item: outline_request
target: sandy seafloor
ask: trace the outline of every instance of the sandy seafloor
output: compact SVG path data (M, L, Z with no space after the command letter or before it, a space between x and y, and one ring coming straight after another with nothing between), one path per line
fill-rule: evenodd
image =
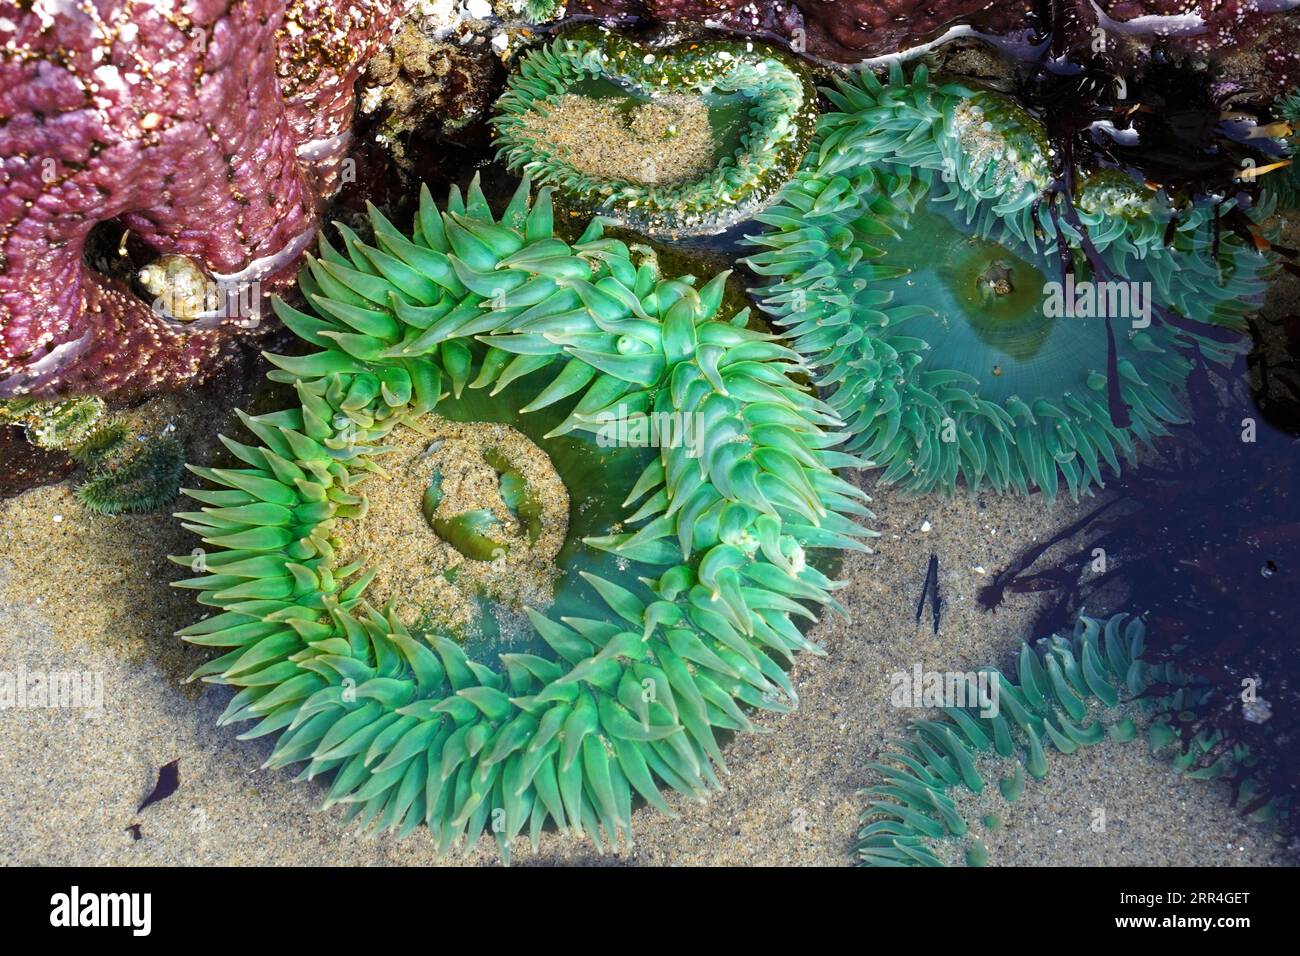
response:
M103 714L62 709L0 710L0 861L11 864L433 864L439 862L427 830L399 842L393 836L357 832L336 810L318 813L323 785L293 783L294 770L260 771L271 740L238 741L239 728L215 726L231 691L183 680L208 655L171 635L201 615L191 593L167 585L189 573L164 556L188 553L198 542L169 516L94 518L78 505L65 482L0 503L0 671L93 671L104 675ZM634 816L636 843L632 851L601 858L587 841L548 832L534 855L521 837L514 862L567 863L842 865L851 863L864 787L877 781L869 766L918 713L889 706L890 673L914 667L945 671L1001 662L1016 647L1036 598L1014 594L996 615L978 610L977 588L1026 543L1050 537L1084 506L986 495L915 499L873 485L869 476L862 479L875 496L875 554L850 556L842 569L849 586L837 593L853 619L825 618L811 633L829 651L825 658L804 657L793 672L802 703L797 714L759 716L761 734L738 736L724 750L730 769L725 791L698 805L671 794L678 820L642 806ZM1178 778L1139 741L1124 746L1107 743L1077 756L1048 755L1053 771L1003 814L1004 826L987 840L993 864L1277 865L1285 862L1268 831L1243 821L1229 803L1225 786ZM198 397L158 399L133 415L155 429L171 422L189 443L190 461L210 461L216 431L236 432ZM940 634L932 634L929 613L917 627L914 612L930 553L939 555L944 603ZM180 788L174 795L137 813L163 764L179 759ZM500 855L487 837L471 855L442 861L496 864ZM1098 807L1106 809L1105 832L1090 827Z

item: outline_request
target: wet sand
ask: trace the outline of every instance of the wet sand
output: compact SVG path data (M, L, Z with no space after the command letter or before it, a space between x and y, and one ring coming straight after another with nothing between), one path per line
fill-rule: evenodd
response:
M168 517L95 518L81 510L65 484L31 491L0 506L0 671L97 671L104 680L104 710L98 717L67 709L0 710L0 861L12 864L433 864L439 862L423 830L404 840L356 831L335 810L318 814L322 783L293 783L294 772L258 770L271 748L269 739L238 741L239 728L214 726L230 691L182 681L207 654L170 636L200 615L191 594L167 586L189 572L164 560L166 552L186 554L196 541ZM618 858L598 857L591 843L547 833L536 856L520 840L514 862L565 863L844 865L850 863L863 800L855 792L876 781L868 766L917 713L889 706L890 673L921 663L926 669L963 670L1002 659L1016 647L1037 599L1016 594L994 615L975 605L977 587L1027 542L1047 538L1086 506L993 496L911 499L888 490L876 494L876 554L849 557L842 571L850 585L838 593L853 620L825 619L812 632L829 656L802 659L793 672L802 703L797 714L759 717L762 734L739 736L726 745L726 790L697 805L670 795L678 820L641 807L635 814L636 847ZM1069 865L1113 864L1274 865L1283 862L1267 830L1242 822L1219 785L1179 779L1138 742L1068 757L1053 755L1048 779L1030 786L990 845L991 863ZM930 553L938 554L944 603L940 633L932 634L928 610L919 627L913 616ZM187 432L207 437L220 426L200 407L147 411ZM179 759L180 788L174 795L137 813L162 764ZM489 840L468 856L442 861L497 864L498 852ZM1108 811L1104 834L1088 826L1099 805ZM192 460L213 453L206 437L191 450Z

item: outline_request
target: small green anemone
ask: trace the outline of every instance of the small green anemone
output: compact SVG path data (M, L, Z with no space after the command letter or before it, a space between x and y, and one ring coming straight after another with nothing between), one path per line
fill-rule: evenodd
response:
M0 401L0 423L23 427L26 438L31 444L41 449L63 451L74 454L105 427L107 415L105 402L97 396L84 396L62 401L42 401L30 399L15 399Z
M649 235L701 235L721 232L754 216L799 167L817 122L816 91L801 67L789 56L760 44L715 40L684 40L671 45L643 45L612 33L583 28L525 55L497 104L496 132L500 156L513 168L560 189L561 197L586 214L600 214Z
M108 413L106 403L97 396L82 396L60 401L17 399L0 402L0 423L23 427L27 439L35 446L44 450L66 452L86 470L86 478L73 489L77 498L90 511L104 516L154 511L176 499L179 490L184 460L184 448L175 437L165 434L136 444L125 421Z
M1000 816L986 813L976 825L966 819L958 802L966 793L981 794L994 781L1003 800L1014 804L1022 795L1028 779L1042 779L1049 772L1048 751L1069 755L1109 739L1124 744L1137 738L1140 723L1147 726L1146 740L1153 751L1171 751L1173 770L1194 779L1230 778L1236 766L1251 765L1247 748L1223 746L1221 731L1204 731L1177 748L1179 713L1208 701L1216 691L1167 663L1154 665L1143 659L1146 627L1142 619L1122 613L1103 620L1080 616L1070 637L1059 635L1019 646L1015 681L992 666L966 676L959 692L964 696L934 710L934 717L914 722L912 735L871 766L882 782L861 791L870 801L863 813L857 853L863 866L942 865L955 857L981 867L989 858L979 833L1000 827ZM1281 811L1276 801L1251 814L1257 820L1273 819ZM1260 790L1248 777L1239 796L1246 805Z
M1277 114L1291 126L1291 133L1285 140L1286 156L1292 162L1289 167L1269 174L1264 177L1264 188L1275 197L1279 206L1294 209L1300 202L1300 165L1297 161L1300 153L1300 89L1280 99L1277 104Z
M88 468L89 477L75 489L76 496L86 508L98 514L115 515L156 511L173 502L178 495L183 476L185 452L183 444L171 434L158 435L132 448L124 433L118 441L113 441L110 435L104 433L103 438L112 442L113 452L93 452Z
M543 24L560 18L565 15L567 5L565 0L524 0L524 12L526 20L533 24Z
M865 495L834 472L861 462L839 451L838 416L790 377L803 369L799 356L768 333L747 328L747 312L720 317L726 274L696 289L694 277L664 278L593 223L573 245L555 236L549 189L532 204L526 179L498 219L474 181L464 196L455 187L441 212L424 189L410 236L371 209L375 246L342 227L343 251L324 240L299 279L314 315L276 301L276 314L315 350L301 356L271 356L275 380L294 384L301 404L275 413L240 417L259 445L224 440L242 467L190 469L215 487L185 491L205 507L180 516L212 552L174 559L202 574L177 582L218 613L180 632L187 640L223 650L194 676L238 689L220 722L257 721L242 737L279 735L266 766L305 765L302 777L332 776L325 803L345 805L364 822L406 833L427 825L442 850L491 830L505 853L525 826L534 840L547 823L610 843L628 842L635 795L671 814L660 785L699 800L725 769L717 733L753 729L747 708L786 712L798 703L786 669L797 651L818 651L793 622L835 602L836 584L814 566L810 553L864 548ZM391 442L435 411L463 421L507 418L552 458L573 500L556 599L550 608L528 607L529 633L505 654L406 623L366 600L374 569L338 560L358 522L371 519L366 489L385 478ZM641 448L609 447L610 423L641 424L689 415L696 440ZM422 526L448 507L448 476L419 475L408 508ZM527 494L513 481L498 493L526 525ZM508 457L491 456L494 479L510 473Z
M751 270L771 280L760 292L763 306L821 372L819 384L836 389L829 401L856 435L849 447L884 468L883 479L918 492L954 488L960 475L973 490L985 483L1026 494L1034 486L1054 497L1062 477L1072 497L1086 492L1136 448L1186 417L1178 393L1191 367L1190 349L1221 362L1243 348L1243 315L1262 290L1272 263L1230 234L1216 235L1212 203L1177 208L1118 171L1098 171L1076 185L1072 209L1048 202L1053 179L1050 149L1041 124L1007 98L954 83L932 85L923 67L909 79L896 67L884 83L868 72L825 92L841 111L825 115L804 168L780 194L777 205L756 217L769 228L747 241L765 250L747 258Z

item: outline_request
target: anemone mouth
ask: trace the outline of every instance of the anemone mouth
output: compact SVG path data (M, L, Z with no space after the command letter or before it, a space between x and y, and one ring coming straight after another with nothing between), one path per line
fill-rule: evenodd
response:
M825 115L805 166L759 219L768 229L746 240L763 249L745 261L770 283L757 291L763 307L820 369L819 385L835 389L829 400L847 422L851 447L883 468L881 479L917 493L966 485L1054 496L1063 482L1073 498L1103 483L1103 469L1118 474L1122 458L1187 418L1179 396L1195 353L1222 363L1245 349L1243 315L1260 299L1274 263L1234 236L1219 236L1213 201L1175 205L1117 170L1098 171L1082 180L1074 206L1050 201L1051 167L1048 142L1038 121L1004 97L950 83L932 86L923 67L909 78L897 67L885 83L866 73L825 93L842 111Z
M888 283L896 306L920 306L931 310L899 324L900 332L930 341L929 361L971 375L988 387L991 378L1006 386L1022 372L1028 377L1038 377L1045 352L1068 351L1089 340L1086 333L1071 336L1067 343L1054 343L1056 320L1044 314L1044 290L1048 281L1036 254L1016 243L1000 243L958 230L943 210L928 206L907 218L904 232L884 247L891 260L907 270L906 276Z
M747 329L747 312L721 317L726 274L698 288L692 276L666 278L593 223L572 246L555 235L549 190L532 203L527 179L498 219L475 182L439 210L425 189L410 237L372 210L376 247L341 226L346 253L324 239L299 278L312 314L274 303L285 325L319 350L302 356L271 356L274 379L295 385L299 406L240 419L261 445L224 441L247 468L190 468L214 487L185 491L205 507L180 515L213 551L174 559L200 573L179 583L220 612L180 632L187 640L225 650L193 676L239 688L221 721L259 721L245 736L279 734L268 767L305 763L304 777L330 776L326 805L345 804L366 823L407 832L427 825L443 850L491 829L505 854L525 826L534 842L547 824L588 834L599 848L630 842L633 795L670 814L661 784L697 800L718 784L720 734L753 728L747 707L786 713L798 704L786 667L798 651L818 651L794 622L836 604L811 552L864 548L865 495L834 472L862 462L836 451L838 416L793 379L803 368L799 355L768 333ZM402 528L471 562L490 565L500 546L529 542L559 570L545 613L521 599L531 632L450 638L437 628L410 627L392 601L378 608L367 595L382 569L347 554L347 536L367 522L392 520L366 492L391 469L411 472L392 497ZM464 468L473 493L411 465L434 444L434 413L446 434L430 463ZM568 487L567 531L560 531L562 505L539 500L548 481ZM513 538L492 538L515 520Z
M969 232L949 204L934 201L932 197L912 213L900 208L897 235L880 243L887 261L902 274L878 283L890 297L889 309L901 318L889 327L900 335L926 341L925 368L960 372L982 399L1003 404L1018 396L1040 397L1062 406L1067 395L1096 395L1107 368L1107 321L1116 322L1120 354L1126 362L1134 359L1133 324L1141 324L1145 303L1139 287L1126 287L1088 313L1078 308L1080 297L1072 295L1068 310L1063 300L1071 286L1059 282L1059 261L1009 234L996 241ZM1078 262L1078 289L1086 288L1090 277L1084 262Z
M598 599L584 575L618 576L630 563L586 544L587 539L604 540L625 530L623 501L654 454L648 447L603 445L584 433L550 434L566 417L567 405L520 417L516 411L545 385L545 374L529 376L494 395L475 389L444 398L435 412L395 428L383 444L389 449L380 460L387 477L367 478L368 511L341 531L340 562L360 562L377 573L367 592L373 604L389 607L412 631L439 633L456 640L470 659L490 666L501 653L550 653L530 621L528 611L550 615L577 614Z
M494 123L501 155L512 169L524 169L540 181L555 183L566 201L585 214L600 214L649 235L705 235L721 232L754 216L799 167L816 122L816 91L795 60L762 44L701 41L643 45L613 34L580 27L542 50L526 55L501 98Z
M367 485L368 512L341 530L340 560L362 562L376 572L370 591L375 602L389 606L410 629L441 631L468 647L478 635L497 634L501 649L511 648L510 633L530 633L523 606L546 612L552 601L559 571L555 562L568 530L568 492L545 453L517 431L498 423L458 423L430 414L393 430L386 442L390 449L381 460L387 476L372 478Z

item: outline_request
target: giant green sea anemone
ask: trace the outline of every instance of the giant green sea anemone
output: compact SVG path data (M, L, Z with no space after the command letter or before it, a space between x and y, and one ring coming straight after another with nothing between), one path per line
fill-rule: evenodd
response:
M342 251L325 241L300 278L313 314L276 303L279 318L314 349L304 356L272 356L275 380L294 384L301 404L272 414L240 417L258 444L224 441L241 466L191 468L213 486L185 492L204 506L181 516L212 551L175 559L203 573L180 582L217 613L180 632L187 640L223 650L194 676L238 688L221 722L258 721L243 737L279 735L267 766L305 764L302 777L332 776L325 802L403 834L428 825L442 849L491 829L505 853L525 826L535 838L547 822L613 844L629 840L634 796L670 813L659 786L699 799L725 767L716 734L753 727L746 709L789 710L798 700L785 668L797 650L818 651L793 622L829 605L836 584L813 566L809 551L863 547L864 495L833 472L860 462L837 451L839 417L791 379L802 361L772 335L718 316L726 275L697 288L692 277L666 278L593 223L573 245L554 236L549 189L531 204L526 180L498 218L474 181L464 196L455 187L441 212L424 189L412 234L404 234L372 208L373 246L341 226ZM553 605L526 608L528 632L500 641L407 624L391 602L379 609L366 599L376 569L340 560L370 517L369 497L402 468L414 476L408 512L467 561L500 560L510 547L528 548L533 517L547 533L547 512L530 506L529 485L546 479L512 459L528 446L471 437L484 461L443 463L436 415L456 422L510 419L550 458L573 498ZM641 450L618 429L638 431L659 416L691 416L697 440ZM474 470L487 485L485 516L452 501L451 478ZM521 416L511 393L528 395Z
M717 233L753 217L798 168L811 138L817 113L815 88L793 58L760 44L712 40L684 40L671 45L644 45L608 32L583 28L525 56L497 104L496 132L501 156L512 169L522 170L541 183L553 183L568 202L588 213L598 213L649 235L695 235Z
M909 79L896 67L884 83L867 71L825 93L840 111L824 115L804 168L759 219L770 228L748 241L764 249L746 261L771 283L761 290L763 307L793 336L800 352L820 366L822 385L835 387L830 402L855 435L850 447L884 468L883 479L919 492L954 487L960 474L973 490L984 483L1024 493L1036 486L1052 497L1062 477L1072 496L1086 491L1142 441L1165 433L1165 424L1185 420L1178 393L1191 365L1190 349L1220 361L1239 348L1243 314L1261 289L1270 263L1227 230L1217 234L1212 203L1177 206L1116 170L1101 170L1056 194L1051 150L1041 124L1008 98L955 83L933 84L922 67Z
M993 778L1004 801L1017 802L1029 778L1042 779L1049 771L1046 753L1053 749L1067 755L1110 739L1124 744L1137 738L1140 725L1146 725L1146 740L1154 752L1174 749L1172 769L1195 779L1227 778L1252 759L1247 747L1226 746L1221 733L1208 729L1189 741L1185 751L1173 748L1182 711L1202 705L1217 689L1181 672L1171 663L1153 665L1144 660L1146 623L1140 618L1119 613L1103 621L1080 615L1071 636L1055 635L1033 644L1021 643L1015 681L989 666L957 683L959 697L936 709L933 718L915 721L912 736L871 766L883 780L862 792L871 800L863 813L858 848L859 861L865 866L942 865L958 852L972 865L982 865L989 859L980 828L997 828L1000 816L989 813L976 823L966 820L960 803L966 795L983 793ZM1247 804L1259 787L1247 777L1240 794ZM1273 817L1279 810L1274 802L1252 814L1257 820Z

